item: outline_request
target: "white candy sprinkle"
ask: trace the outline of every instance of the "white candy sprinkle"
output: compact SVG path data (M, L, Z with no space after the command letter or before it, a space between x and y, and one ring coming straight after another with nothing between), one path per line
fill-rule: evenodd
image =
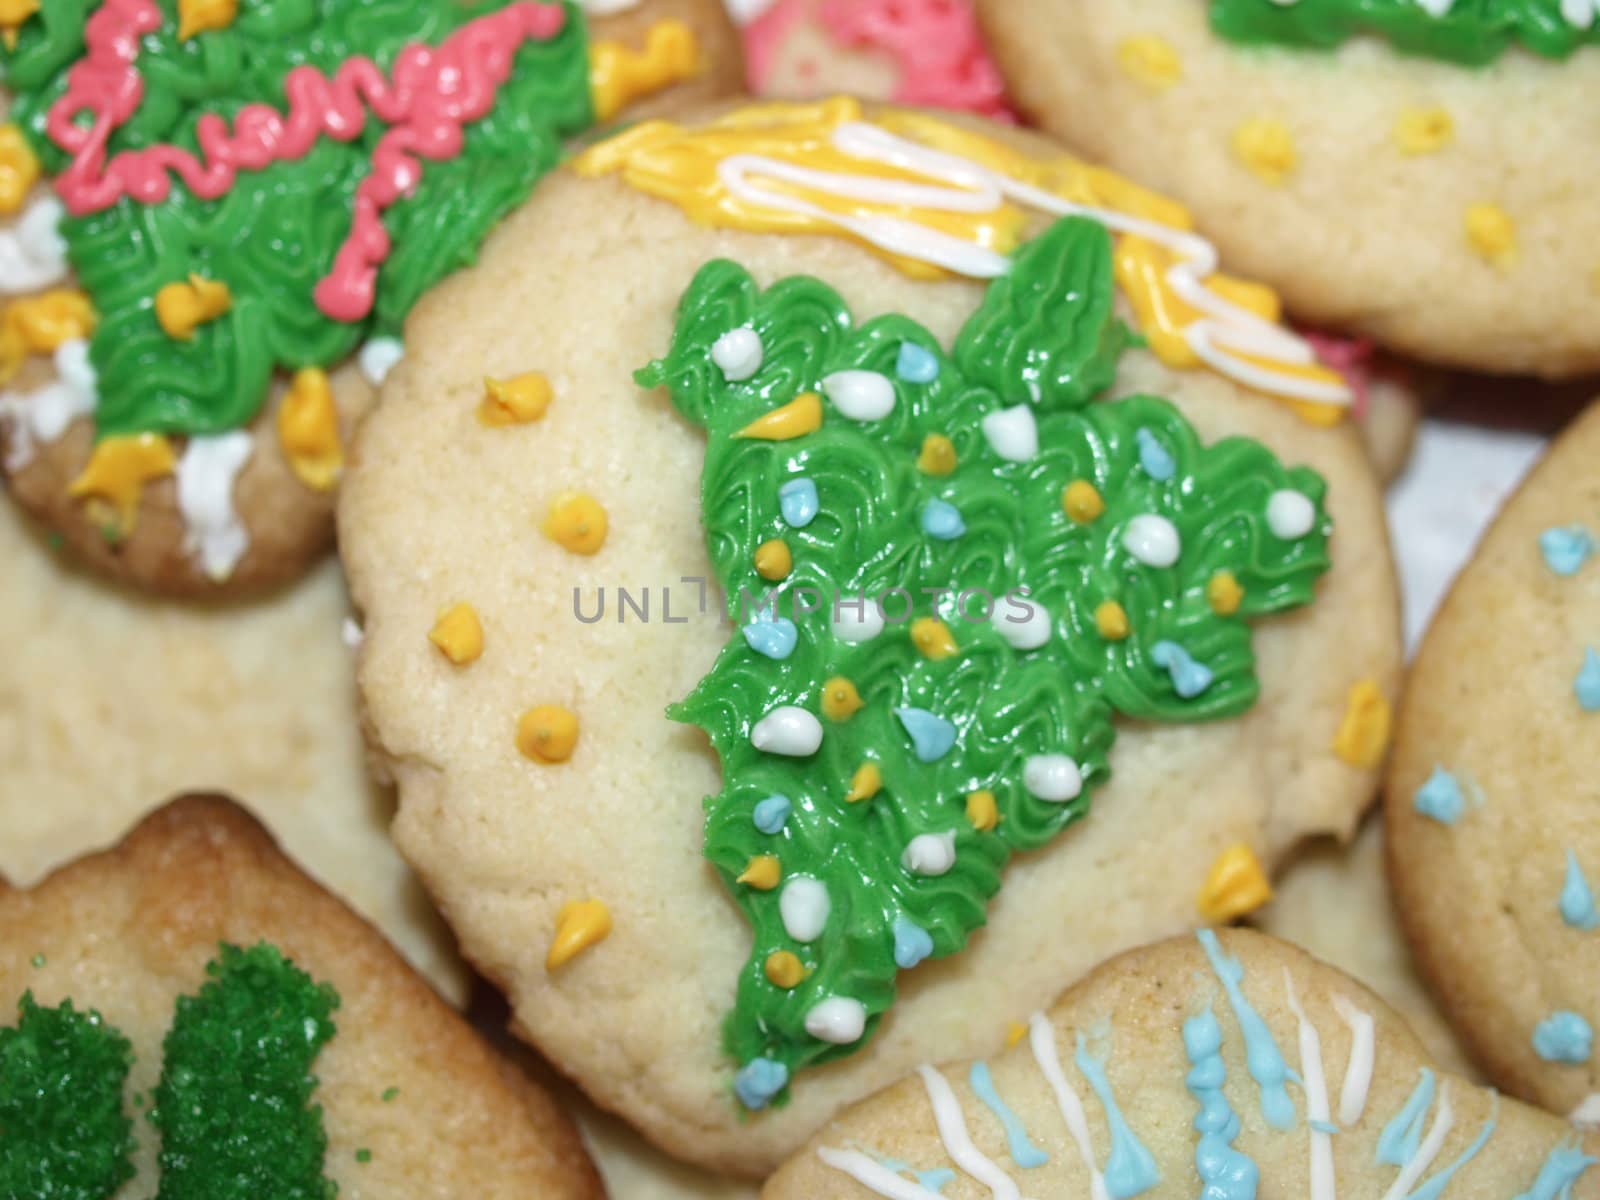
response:
M822 388L827 397L844 416L860 421L876 421L887 417L895 408L896 396L893 384L884 376L875 372L856 370L848 370L831 374L822 380Z
M365 637L365 631L359 622L352 616L347 615L343 619L341 626L341 639L345 647L353 651L360 649Z
M942 876L952 869L956 860L955 832L936 834L922 834L912 839L902 854L902 865L908 870L916 874L932 877Z
M1123 536L1123 545L1136 559L1148 565L1159 568L1172 567L1181 555L1181 539L1175 526L1167 518L1153 514L1144 514L1135 517L1129 522Z
M1600 1093L1591 1093L1569 1114L1569 1121L1580 1128L1586 1130L1600 1129Z
M752 745L758 750L783 756L802 757L814 754L821 745L823 731L817 716L798 706L779 706L755 724L751 734Z
M1273 493L1269 500L1266 513L1268 525L1274 535L1280 539L1291 540L1302 538L1310 532L1315 524L1316 510L1311 500L1302 493L1291 490L1280 490Z
M1009 461L1026 462L1036 457L1039 451L1038 429L1033 412L1028 405L1019 405L991 413L982 419L981 428L990 445L999 456Z
M1036 798L1050 803L1066 803L1081 795L1083 785L1081 770L1074 760L1064 755L1039 755L1030 757L1024 765L1023 779L1026 790Z
M813 878L798 876L790 879L780 895L780 915L786 931L791 938L800 943L810 943L820 936L826 926L831 910L831 900L825 885Z
M861 643L872 639L881 634L885 626L885 616L875 600L861 598L859 606L853 602L836 602L832 616L831 626L834 636L847 643Z
M358 354L358 362L361 372L370 384L378 386L383 384L391 371L404 357L404 345L399 339L379 336L363 344Z
M716 340L711 351L712 361L722 372L728 382L741 382L754 376L760 368L764 359L764 347L758 334L747 328L738 328L729 331Z
M1586 30L1592 27L1600 8L1600 4L1595 0L1562 0L1560 8L1561 14L1567 22L1575 27Z
M829 997L816 1005L806 1014L804 1025L807 1033L819 1040L838 1045L849 1045L859 1040L864 1032L867 1012L861 1002L845 997Z
M991 623L1000 636L1015 650L1024 651L1036 649L1048 642L1053 632L1053 618L1044 606L1015 593L997 598L990 617Z

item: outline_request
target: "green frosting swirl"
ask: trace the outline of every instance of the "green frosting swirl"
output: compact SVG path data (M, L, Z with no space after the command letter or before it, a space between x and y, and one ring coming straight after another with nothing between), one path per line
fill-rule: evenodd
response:
M796 647L786 658L767 657L735 635L701 684L668 715L705 729L722 762L724 790L707 801L705 850L754 928L753 948L724 1031L726 1050L742 1067L739 1095L752 1108L787 1095L781 1086L799 1070L853 1053L872 1032L896 994L896 926L909 946L926 934L934 958L956 953L982 924L1011 855L1042 847L1088 811L1091 794L1107 777L1115 714L1160 721L1225 719L1246 710L1259 693L1247 619L1308 603L1328 560L1324 484L1311 470L1283 468L1262 445L1235 437L1205 448L1177 409L1151 396L1090 405L1111 384L1130 335L1115 317L1110 235L1098 223L1068 218L1022 250L947 353L921 325L897 315L857 325L839 295L814 278L787 278L763 293L736 263L706 265L683 298L671 352L636 375L642 387L668 386L677 409L709 434L701 497L711 557L735 622L746 626L766 602L795 626ZM827 402L822 429L793 441L765 441L737 436L746 424L842 370L876 371L892 383L896 405L883 420L853 421ZM821 714L823 683L841 675L853 683L866 706L843 723L823 718L822 748L810 757L781 757L752 747L753 726L779 705ZM802 875L825 883L832 912L820 937L804 945L788 935L779 907L784 885L766 892L736 881L754 856L778 857L785 882ZM1054 622L1045 646L1019 652L983 614L979 590L997 598L1022 589ZM1036 419L1040 452L1027 462L1002 459L981 429L985 415L1024 403ZM1183 541L1179 563L1165 570L1142 564L1123 545L1130 520L1149 513L1170 519ZM1069 755L1082 772L1083 791L1064 804L1039 799L1023 786L1024 765L1035 755ZM806 1015L830 996L859 1001L868 1016L862 1041L835 1046L806 1032ZM879 597L893 622L874 640L849 644L831 632L832 598ZM765 353L757 375L730 383L710 359L717 338L742 326L758 333ZM1315 504L1313 530L1297 540L1275 537L1265 519L1270 496L1290 488ZM920 709L954 726L953 746L933 762L922 761L896 709ZM934 878L907 870L901 857L914 836L954 833L955 866ZM770 592L752 565L757 546L777 537L792 548L794 573ZM815 485L821 511L800 529L780 515L779 487L803 478ZM938 661L922 656L909 636L910 620L938 616L960 650ZM1180 696L1161 644L1176 644L1211 673L1208 687ZM1063 511L1063 489L1089 481L1105 501L1104 515L1080 525ZM950 438L960 465L942 478L918 469L919 450L930 433ZM1245 593L1237 615L1215 614L1206 588L1220 570L1232 571ZM798 987L775 987L763 969L769 954L793 952L808 971ZM923 513L932 500L954 506L965 532L945 540L924 531ZM966 820L966 796L992 790L1001 821L985 833ZM1108 600L1124 607L1132 635L1113 641L1099 634L1095 611ZM854 772L876 762L884 787L871 801L845 803ZM756 827L755 806L775 795L789 799L789 817L775 834ZM931 383L908 382L896 369L904 353L938 368ZM807 588L826 599L820 610L806 613Z
M89 353L99 379L98 435L139 433L212 434L244 426L260 411L274 369L332 365L373 336L397 336L411 307L437 280L472 261L485 236L559 159L562 139L592 123L586 32L581 12L569 0L567 25L556 39L524 44L490 114L467 127L463 151L453 160L425 162L418 188L383 214L394 248L380 270L374 311L360 323L335 322L318 311L311 295L350 230L352 199L385 127L371 114L361 137L345 144L322 138L304 158L241 174L230 192L213 202L198 199L176 180L168 202L148 206L125 199L101 213L62 222L70 261L101 317ZM264 0L242 6L234 24L179 43L171 3L161 32L143 39L138 65L146 91L138 113L112 137L111 152L165 142L195 150L194 125L207 112L231 118L249 102L286 109L283 79L295 66L312 65L330 76L353 55L369 56L386 70L405 44L435 44L475 17L506 7L512 0ZM48 171L60 171L67 159L44 133L45 113L65 89L67 72L84 52L83 25L100 0L53 0L23 26L15 52L0 52L8 86L16 93L14 114ZM234 300L230 313L199 327L190 341L171 340L157 322L152 301L160 287L192 273L228 283Z
M1417 0L1298 0L1290 5L1267 0L1210 0L1211 25L1222 36L1244 43L1268 43L1320 49L1335 48L1356 35L1371 34L1384 38L1401 52L1477 66L1491 63L1514 44L1553 60L1565 58L1582 46L1600 44L1600 20L1585 30L1563 17L1560 0L1456 0L1446 15L1432 16Z

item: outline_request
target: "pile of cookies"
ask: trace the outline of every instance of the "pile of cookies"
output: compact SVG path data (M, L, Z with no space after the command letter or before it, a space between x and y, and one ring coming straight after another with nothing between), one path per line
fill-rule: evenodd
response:
M1581 379L1600 370L1596 133L1600 8L1589 0L634 0L29 0L1 7L0 435L13 666L0 677L0 1196L753 1198L1509 1197L1600 1197L1600 837L1588 826L1600 695L1600 415ZM1566 426L1480 544L1414 656L1405 647L1384 486L1404 470L1423 410L1469 390Z

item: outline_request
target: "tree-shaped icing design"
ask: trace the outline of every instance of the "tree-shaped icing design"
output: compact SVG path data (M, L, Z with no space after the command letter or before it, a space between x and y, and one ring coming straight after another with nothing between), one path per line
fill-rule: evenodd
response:
M331 1200L337 1189L322 1173L327 1144L321 1109L309 1103L317 1081L309 1072L318 1053L335 1032L331 1017L339 1001L331 986L316 983L270 945L262 944L248 950L226 944L207 968L209 979L195 995L180 997L164 1046L163 1070L146 1116L161 1133L159 1200ZM24 994L15 1027L0 1028L0 1196L82 1200L105 1200L133 1176L134 1139L122 1098L134 1054L127 1040L94 1011L79 1012L70 1001L45 1009Z
M705 729L722 762L723 791L707 801L706 852L754 928L754 944L724 1030L741 1102L755 1109L782 1097L795 1071L849 1054L870 1036L894 998L897 972L958 951L981 925L1011 855L1042 847L1088 811L1092 791L1107 778L1114 714L1159 721L1213 720L1242 713L1258 695L1248 619L1307 603L1328 563L1324 484L1311 470L1285 468L1261 444L1235 437L1207 447L1172 405L1147 395L1090 405L1110 385L1129 334L1114 315L1111 239L1098 223L1070 217L1024 248L947 351L918 323L892 314L858 326L838 294L814 278L789 278L762 292L743 268L723 260L704 267L683 299L671 352L638 373L642 386L667 385L680 412L709 433L701 497L711 556L739 630L697 688L669 714Z

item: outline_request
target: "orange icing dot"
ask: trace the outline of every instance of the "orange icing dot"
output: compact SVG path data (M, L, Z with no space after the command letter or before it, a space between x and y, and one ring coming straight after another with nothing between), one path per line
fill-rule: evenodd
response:
M846 721L863 708L864 704L853 682L843 676L837 676L828 680L823 687L821 707L824 715L829 719L836 722Z
M615 41L601 41L592 45L590 51L590 82L595 112L601 122L608 121L634 101L696 76L702 67L698 43L693 30L682 21L671 19L657 22L649 30L643 51L636 51Z
M743 873L738 876L736 882L746 884L755 890L770 891L777 887L782 875L781 864L775 856L761 854L750 859Z
M1215 613L1226 616L1237 612L1244 598L1244 591L1232 572L1224 570L1214 574L1207 584L1207 595L1209 604Z
M558 705L541 705L523 714L518 723L516 737L517 748L527 758L546 765L566 762L574 752L579 738L579 724L577 716L568 708Z
M858 768L852 777L851 786L845 798L848 804L872 799L882 788L882 774L878 764L869 762Z
M1449 112L1441 107L1428 108L1409 108L1403 111L1394 126L1392 133L1395 144L1402 153L1411 156L1421 156L1436 153L1450 144L1454 138L1454 122Z
M795 987L804 980L806 972L798 957L789 951L776 951L768 956L764 965L764 973L769 982L780 989L789 990Z
M1099 491L1090 482L1083 480L1077 480L1068 485L1062 492L1062 507L1067 516L1078 524L1087 524L1097 519L1105 510L1105 503Z
M953 443L948 437L937 433L927 435L923 442L916 465L923 473L937 477L947 476L953 472L958 464L957 454Z
M993 792L988 790L978 790L967 795L965 805L966 817L973 828L981 832L991 831L998 825L1000 818L996 798Z
M1392 712L1388 701L1374 680L1360 681L1352 687L1348 697L1346 709L1333 743L1334 752L1349 765L1365 769L1375 768L1381 763L1388 748L1392 725Z
M130 535L135 528L143 489L147 483L171 474L177 464L171 442L161 434L146 434L105 438L97 444L87 465L69 487L69 495L76 499L87 498L109 504L111 511L107 516L118 536Z
M939 661L956 655L960 651L948 626L937 618L925 617L913 622L910 635L914 645L922 655L932 661Z
M484 634L480 620L472 604L461 602L440 613L429 635L429 640L453 665L462 666L474 662L481 656L484 646Z
M277 429L280 446L294 474L309 489L325 492L332 490L342 472L345 461L337 410L327 375L321 368L307 367L296 372L277 412Z
M1259 908L1272 898L1272 886L1253 849L1244 843L1232 845L1220 854L1211 866L1196 903L1201 916L1209 922L1220 923L1235 919Z
M812 392L802 394L793 401L756 419L737 432L734 437L758 440L781 441L794 439L816 431L822 426L823 412L820 396Z
M16 48L20 28L40 7L40 0L0 0L0 37L9 51Z
M10 122L0 125L0 215L19 212L40 174L40 165L18 126ZM0 7L0 22L9 37L15 37L15 27L5 23L4 9ZM38 0L29 0L36 9Z
M1108 600L1098 606L1095 613L1096 628L1102 637L1111 641L1120 641L1129 636L1130 624L1125 610L1118 602Z
M96 315L86 294L75 289L55 289L38 295L14 300L6 306L0 320L0 384L13 379L28 354L53 354L65 341L88 338L96 323Z
M782 539L773 539L762 544L757 550L754 556L754 564L758 574L763 578L772 582L780 581L788 577L793 568L792 552Z
M547 970L558 969L587 949L604 940L612 930L612 919L608 907L601 900L572 901L564 905L558 914L556 931L548 951L546 961Z
M178 0L179 20L178 37L180 41L187 41L202 32L224 29L232 25L237 16L237 0Z
M593 497L581 492L567 491L558 494L552 502L542 528L546 536L573 553L587 556L596 554L604 544L608 531L608 517L604 508Z
M1118 46L1117 59L1119 66L1129 77L1155 91L1164 91L1181 80L1183 73L1182 59L1174 47L1164 39L1155 35L1136 35L1124 39Z
M1479 202L1468 206L1464 215L1464 228L1469 244L1485 260L1497 266L1508 267L1515 261L1517 253L1517 235L1515 223L1502 207L1488 202Z
M192 338L196 328L225 314L231 309L231 291L226 283L207 279L192 272L186 280L169 283L160 288L155 297L155 312L162 329L174 340L186 341Z
M478 408L478 418L485 426L497 427L535 422L544 416L553 398L553 389L547 377L539 372L529 372L504 380L486 378L484 382L484 396Z
M1268 117L1258 117L1245 122L1236 129L1231 142L1234 154L1249 170L1265 183L1274 186L1282 185L1298 166L1298 155L1292 134L1282 121Z

